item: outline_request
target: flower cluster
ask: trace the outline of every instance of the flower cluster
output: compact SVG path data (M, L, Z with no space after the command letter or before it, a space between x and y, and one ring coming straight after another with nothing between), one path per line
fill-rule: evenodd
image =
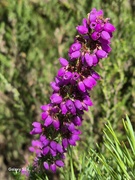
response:
M83 19L82 24L77 26L76 29L79 34L75 38L73 44L70 46L68 54L69 57L68 60L62 57L59 59L61 66L53 82L51 82L51 87L53 91L52 95L50 97L50 103L46 105L41 105L42 112L41 116L42 120L41 122L33 122L33 128L30 134L39 134L39 140L32 140L32 146L29 148L31 152L36 152L35 167L42 163L43 167L47 170L51 170L55 172L57 167L64 167L64 154L67 150L68 146L75 146L77 141L81 138L78 136L82 133L78 130L78 126L81 126L83 120L82 116L84 111L88 111L88 107L93 105L89 93L97 83L100 78L99 74L93 70L93 67L97 65L100 59L106 58L111 50L110 44L111 42L112 34L115 30L115 27L109 22L109 18L104 19L102 10L97 11L94 7L88 15L88 17Z

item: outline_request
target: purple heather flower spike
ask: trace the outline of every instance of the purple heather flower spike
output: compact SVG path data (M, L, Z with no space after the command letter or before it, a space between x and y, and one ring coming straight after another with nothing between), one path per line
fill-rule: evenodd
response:
M59 160L58 160L54 163L59 167L63 167L64 165L63 161Z
M76 27L76 30L81 34L87 34L88 32L88 28L84 26L80 25Z
M43 163L45 169L48 170L49 170L49 164L46 162Z
M86 89L84 84L81 80L78 84L78 87L80 91L85 92L86 92Z
M57 93L56 93L52 94L52 96L50 98L51 102L56 104L60 104L62 101L62 97Z
M111 38L109 33L106 31L102 31L101 34L101 38L105 40L110 40L110 38Z
M101 58L106 58L107 57L107 53L103 50L98 50L96 53L97 57L103 59Z
M61 65L64 67L68 65L68 61L64 58L60 57L59 60Z
M91 34L91 38L94 40L96 40L100 38L100 33L98 32L94 32Z
M55 174L56 170L56 165L54 163L50 165L50 170L52 170Z
M93 59L91 55L88 54L90 53L85 53L85 58L86 62L90 68L93 64Z
M51 116L48 116L45 121L44 126L48 127L51 123L52 125L53 120Z
M104 30L109 32L113 32L117 29L110 23L106 23L104 26Z

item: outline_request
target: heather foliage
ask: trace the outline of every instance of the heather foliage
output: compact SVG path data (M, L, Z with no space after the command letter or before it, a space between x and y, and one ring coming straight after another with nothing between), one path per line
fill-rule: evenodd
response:
M68 179L79 178L85 179L91 175L93 179L100 179L105 174L110 174L109 166L105 162L106 158L111 157L110 150L105 149L103 142L103 131L104 125L108 120L111 124L114 131L118 137L120 142L122 141L126 142L121 119L125 118L125 114L128 114L134 128L135 110L135 70L134 51L135 47L134 8L133 1L123 1L118 0L112 1L98 1L78 0L74 2L69 0L65 1L53 0L55 1L32 0L28 1L24 0L17 1L5 0L1 0L0 3L0 120L1 124L0 129L1 154L0 158L4 177L4 171L7 175L7 167L21 167L25 164L27 159L31 163L31 156L28 151L30 144L31 137L29 134L32 122L39 120L41 112L39 108L41 105L49 102L49 95L51 95L52 91L49 85L53 80L59 67L58 57L63 57L67 58L67 53L68 49L73 42L73 38L76 33L76 27L92 8L103 9L105 13L105 17L110 17L117 30L115 34L111 45L112 51L108 58L102 61L95 70L101 75L101 79L91 94L92 99L94 106L90 108L88 112L84 114L84 120L81 129L82 133L80 142L78 142L76 147L71 150L66 158L65 168L59 171L55 174L48 174L49 179L58 178L63 179L63 174ZM119 179L122 179L125 167L129 166L130 178L134 180L134 175L132 169L132 157L127 165L124 161L123 170L115 157L114 162L110 161L110 164L114 164L114 169L119 175ZM44 179L45 175L41 174L33 174L34 179ZM97 164L97 157L105 164ZM115 175L111 174L109 178L117 179ZM130 155L131 157L130 146L126 145ZM97 166L96 172L91 168ZM97 149L96 142L101 146ZM85 156L84 154L88 155L89 151L91 156ZM103 171L97 167L102 166ZM125 178L130 179L125 173ZM17 178L18 174L13 174Z

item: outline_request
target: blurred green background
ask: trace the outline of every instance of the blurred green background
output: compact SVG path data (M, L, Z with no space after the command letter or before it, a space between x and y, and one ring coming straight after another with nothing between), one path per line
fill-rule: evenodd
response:
M120 132L123 132L122 119L127 113L132 123L135 128L135 19L135 0L128 0L79 0L0 0L0 179L5 180L12 179L7 167L20 167L25 166L26 161L30 161L31 155L28 150L32 138L29 134L32 127L31 122L40 120L40 106L48 102L51 91L49 84L53 79L56 74L59 67L60 67L58 59L60 56L67 58L68 54L68 49L77 33L75 28L90 11L94 7L104 10L105 16L111 18L111 22L116 26L116 31L112 40L112 51L108 58L100 61L100 65L95 68L102 78L91 94L94 105L84 116L84 122L81 128L82 132L81 139L77 147L79 153L84 153L90 148L96 148L96 143L102 144L103 139L102 137L104 125L108 119L112 124L114 129L118 129L118 135L122 139L124 139ZM73 161L77 161L78 153ZM60 174L52 176L55 179Z

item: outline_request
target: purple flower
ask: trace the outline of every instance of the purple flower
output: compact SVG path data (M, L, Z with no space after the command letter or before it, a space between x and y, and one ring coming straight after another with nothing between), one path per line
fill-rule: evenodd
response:
M81 54L80 51L74 51L76 52L72 52L70 55L71 59L75 59L80 57Z
M45 121L44 126L48 127L51 123L52 125L53 120L51 116L48 116Z
M98 32L94 32L91 34L91 38L94 40L96 40L100 38L100 33Z
M73 122L76 126L80 126L82 124L82 120L79 116L75 116L73 120Z
M82 102L79 100L75 100L75 102L74 103L76 108L80 110L83 110Z
M107 57L107 53L103 50L98 50L96 53L97 57L103 59L101 58L106 58Z
M95 29L97 25L97 23L95 22L91 22L90 24L90 28L93 29Z
M70 48L70 52L74 52L80 50L81 48L81 44L77 42L77 43L72 44Z
M76 27L76 30L81 34L87 34L88 32L88 28L84 26L80 25Z
M68 110L66 106L65 102L62 102L60 105L60 106L62 113L62 114L66 114Z
M60 64L64 67L68 65L68 61L64 58L60 57L62 58L59 58Z
M109 32L113 32L117 29L110 23L106 23L104 26L104 30Z
M66 106L69 111L73 114L76 114L76 109L73 102L71 100L67 100L66 102Z
M78 89L83 92L87 91L86 90L84 83L81 81L78 83Z
M34 127L32 131L31 130L30 134L38 134L42 133L42 128L41 123L37 122L33 122L32 124Z
M63 161L59 160L58 160L54 163L59 167L63 167L64 165Z
M49 164L46 162L43 163L45 169L48 170L49 170Z
M92 56L88 53L86 53L85 56L85 60L89 67L90 65L90 68L93 64L93 60Z
M106 31L102 31L101 34L101 38L105 40L110 40L110 38L111 38L109 33Z
M51 171L56 172L56 165L54 163L50 165L50 170L53 170Z
M55 92L58 92L60 88L56 83L57 82L51 82L50 84L52 88Z
M50 98L51 102L56 104L60 104L62 102L62 98L58 93L54 93Z

